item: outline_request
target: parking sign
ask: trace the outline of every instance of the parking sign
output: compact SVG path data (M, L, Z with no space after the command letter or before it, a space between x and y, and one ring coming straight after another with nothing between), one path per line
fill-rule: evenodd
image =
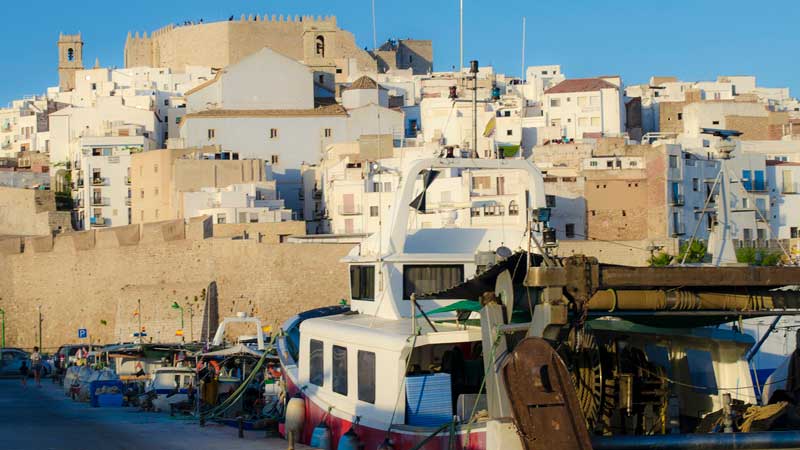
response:
M88 334L87 329L86 329L80 328L82 329L78 329L78 338L83 339L87 338Z

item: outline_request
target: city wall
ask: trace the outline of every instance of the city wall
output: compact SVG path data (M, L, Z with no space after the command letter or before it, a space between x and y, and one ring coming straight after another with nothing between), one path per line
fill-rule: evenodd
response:
M78 340L77 329L86 328L93 343L129 341L141 322L152 342L178 341L175 333L180 327L180 311L170 307L174 301L184 307L185 339L199 339L205 290L212 281L217 283L219 317L231 316L241 311L254 315L273 328L297 312L320 306L338 303L348 293L346 267L339 261L353 246L345 244L300 244L278 243L278 237L287 231L285 224L271 232L264 224L248 232L250 239L216 237L210 219L193 219L187 226L180 220L65 234L53 238L49 236L0 240L0 307L6 311L6 345L28 347L38 344L38 307L42 315L42 346L49 351L65 343L88 342Z

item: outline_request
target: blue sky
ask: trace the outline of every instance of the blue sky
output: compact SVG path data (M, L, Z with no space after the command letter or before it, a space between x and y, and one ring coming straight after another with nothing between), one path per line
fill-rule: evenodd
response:
M519 74L521 65L521 17L527 16L526 65L560 64L568 77L620 74L627 84L644 82L652 75L675 75L685 80L712 79L717 75L756 74L760 86L791 87L793 95L800 95L800 82L796 75L800 66L800 33L796 32L800 14L800 2L781 0L763 2L741 1L675 0L667 2L574 0L567 2L465 0L465 58L493 65L502 72ZM360 46L372 46L371 0L224 0L135 0L126 2L42 0L34 1L4 0L3 7L4 22L0 34L4 57L0 61L0 105L24 95L44 92L46 88L57 84L57 61L56 42L60 31L67 33L82 32L84 39L84 65L91 66L97 56L103 66L122 66L124 41L128 31L151 31L166 24L190 19L221 20L247 13L336 15L340 26L354 33ZM433 39L435 70L445 70L458 64L458 0L375 0L378 43L391 37Z

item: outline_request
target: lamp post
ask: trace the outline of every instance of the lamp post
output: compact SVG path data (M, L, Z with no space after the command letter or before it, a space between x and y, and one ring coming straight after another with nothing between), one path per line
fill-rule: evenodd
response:
M0 349L3 349L5 346L5 312L1 307L0 309Z
M41 352L42 350L42 320L41 305L37 305L38 315L38 347Z
M182 306L180 305L175 301L171 306L172 309L176 309L180 310L181 334L182 342L185 342L185 339L183 331L184 327L184 311Z

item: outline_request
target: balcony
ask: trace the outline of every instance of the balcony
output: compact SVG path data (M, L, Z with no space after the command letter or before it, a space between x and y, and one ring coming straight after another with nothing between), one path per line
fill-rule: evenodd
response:
M110 222L105 219L104 217L97 216L94 216L90 217L90 225L93 227L105 227L110 226Z
M681 194L673 194L670 196L670 200L669 202L670 206L683 206L684 204L684 196Z
M679 224L673 224L673 228L672 237L676 237L685 235L685 224L681 223Z
M92 181L92 185L95 186L101 186L105 185L105 179L101 177L93 177Z
M341 215L345 216L352 215L361 215L362 213L362 209L361 205L354 205L356 206L351 206L347 207L343 206L339 206L338 211L340 216Z
M314 189L312 192L312 198L318 200L322 198L322 191L318 189Z
M74 199L73 204L73 208L74 210L78 210L83 209L84 206L83 199L79 198L78 199Z
M80 177L77 181L77 188L83 188L84 186L84 180L81 178Z
M781 193L784 194L796 194L800 193L800 183L783 183Z
M108 206L109 204L108 198L103 197L93 196L91 200L92 207L93 206Z
M325 211L319 210L315 210L313 214L314 221L315 220L320 220L325 218L327 216L326 215Z

